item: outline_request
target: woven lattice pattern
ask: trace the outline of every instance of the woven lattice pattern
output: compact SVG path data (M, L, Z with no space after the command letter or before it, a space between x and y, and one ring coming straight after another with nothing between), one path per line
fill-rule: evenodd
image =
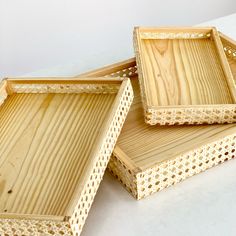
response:
M39 220L28 220L6 219L0 219L0 235L3 236L27 236L25 235L34 236L53 236L51 235L58 236L68 236L72 235L72 232L70 226L68 222L49 221Z
M236 136L232 135L220 140L206 145L198 149L189 152L174 159L158 164L154 167L140 173L137 176L138 199L143 198L155 192L157 192L163 189L182 181L188 177L192 176L212 167L231 159L235 157L235 148Z
M99 152L100 153L97 157L91 172L89 180L86 183L83 190L80 198L77 204L70 220L71 227L74 235L78 236L81 232L83 226L94 198L96 194L98 187L101 181L111 155L124 122L132 102L133 97L133 93L132 88L130 81L128 81L125 91L120 99L120 103L113 120L108 130L106 137L103 141L103 143Z
M16 93L101 93L105 94L110 93L116 93L119 89L120 85L110 84L59 84L27 84L23 83L25 84L12 84L11 89Z
M223 106L218 106L203 108L189 108L167 109L153 109L151 108L146 110L145 115L145 120L147 124L153 125L157 124L162 125L172 125L195 124L211 124L216 123L220 124L225 123L232 123L236 122L236 109L235 105L221 105Z
M231 58L236 59L236 46L234 47L229 44L227 44L227 41L224 41L223 44L225 53L227 57Z
M167 33L159 32L141 32L140 35L142 39L192 39L207 38L211 37L211 33L207 33L191 32L192 33L186 32L176 32L178 33L170 32L165 32Z
M137 75L137 66L132 67L126 68L120 71L117 71L108 75L104 76L104 77L108 78L106 77L113 77L117 78L118 77L122 78L127 77L131 77L135 75Z
M116 156L113 154L110 161L109 160L108 168L109 170L125 187L135 198L138 198L137 185L137 181L136 174L130 169L126 166L126 164L121 161L118 156Z

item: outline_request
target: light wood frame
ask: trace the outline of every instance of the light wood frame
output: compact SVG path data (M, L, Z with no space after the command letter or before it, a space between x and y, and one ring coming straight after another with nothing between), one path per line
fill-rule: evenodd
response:
M142 99L146 123L151 125L200 124L206 123L210 124L217 123L232 123L236 121L236 89L234 80L225 56L223 48L217 30L213 27L195 28L197 27L173 28L148 28L136 27L134 30L134 46L137 62Z

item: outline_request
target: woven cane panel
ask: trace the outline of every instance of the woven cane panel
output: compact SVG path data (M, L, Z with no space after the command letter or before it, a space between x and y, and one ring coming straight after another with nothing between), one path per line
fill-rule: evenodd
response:
M109 171L113 174L114 177L119 180L130 193L136 198L138 197L137 187L136 174L123 163L118 157L113 154L110 161L109 162L108 167Z
M91 171L89 180L85 183L80 199L79 199L71 218L69 221L74 235L76 236L80 235L83 226L98 188L101 181L111 155L124 122L127 115L132 102L133 97L133 93L132 88L130 81L129 81L122 96L120 100L120 103L117 110L113 120L108 130L106 137L103 141L103 143L96 161Z
M236 59L236 45L234 49L232 46L226 44L228 43L226 43L224 44L224 49L226 56L231 58Z
M28 220L6 219L0 219L0 235L3 236L27 236L53 236L68 236L72 235L72 232L70 227L69 222L65 222L37 220Z
M7 97L7 92L5 87L6 83L7 82L3 81L1 82L0 80L0 107L2 105L4 101Z
M98 94L102 93L106 94L107 93L117 93L120 87L120 85L110 84L62 84L29 84L25 83L23 84L12 84L11 89L16 93L98 93Z
M105 77L113 77L117 78L118 77L122 78L127 77L132 77L136 75L137 75L137 66L132 67L126 68L120 71L117 71L108 75L104 76Z
M140 32L140 37L143 39L196 39L207 38L211 37L211 33L207 33L191 32L192 33L186 32L176 32L178 33L170 32Z
M156 109L148 108L146 111L145 120L147 124L153 125L157 124L162 125L172 125L195 124L211 124L216 123L220 124L227 123L232 123L236 122L236 110L235 105L222 105L222 106L203 108L188 108L168 109Z
M182 181L188 177L192 176L212 167L231 159L235 157L235 152L236 136L232 135L220 140L216 142L211 143L204 146L195 150L189 152L174 159L158 164L154 167L147 170L141 173L137 174L138 198L139 200L155 192L157 192L163 189Z

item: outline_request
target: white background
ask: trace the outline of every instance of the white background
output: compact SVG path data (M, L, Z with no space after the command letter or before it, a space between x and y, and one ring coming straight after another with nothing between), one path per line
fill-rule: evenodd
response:
M139 25L145 26L194 25L211 19L229 14L236 11L236 4L235 0L115 0L103 0L97 1L93 0L0 0L0 77L7 76L16 76L31 73L36 70L38 75L46 75L59 70L62 75L71 75L133 56L132 37L132 31L134 26ZM47 71L50 67L50 73Z

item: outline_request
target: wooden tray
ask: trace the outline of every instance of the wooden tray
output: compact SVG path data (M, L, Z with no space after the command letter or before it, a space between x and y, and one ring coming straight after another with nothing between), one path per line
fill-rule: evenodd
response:
M77 79L69 78L24 78L20 79L8 79L3 81L0 86L0 147L0 235L79 235L81 231L101 180L124 121L132 101L132 88L129 79L108 79L104 80L84 78Z
M218 33L215 28L135 28L134 33L134 45L137 61L141 91L146 123L153 125L157 124L161 125L219 123L231 123L236 121L236 90L232 74L228 65Z
M109 169L114 175L136 199L140 199L169 186L177 183L191 176L232 158L236 156L236 124L215 125L181 126L152 126L146 125L143 121L143 117L142 106L137 76L135 58L130 60L107 67L85 74L87 76L104 76L108 75L119 76L130 76L135 93L135 97L126 121L108 166ZM222 35L221 37L233 74L236 75L236 43Z

